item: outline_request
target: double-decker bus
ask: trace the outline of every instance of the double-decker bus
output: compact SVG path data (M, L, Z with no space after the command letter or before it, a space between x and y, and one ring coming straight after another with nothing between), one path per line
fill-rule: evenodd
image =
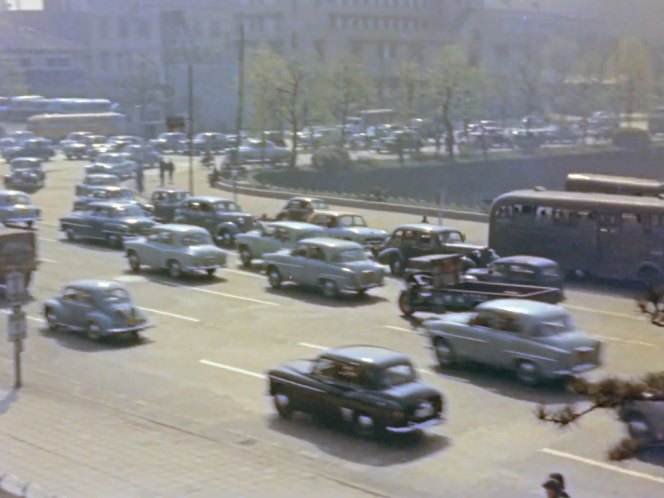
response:
M495 199L490 211L489 246L502 256L525 254L544 257L557 261L565 271L577 271L603 278L652 282L664 276L664 200L656 197L642 197L594 193L536 190L522 190L504 194Z

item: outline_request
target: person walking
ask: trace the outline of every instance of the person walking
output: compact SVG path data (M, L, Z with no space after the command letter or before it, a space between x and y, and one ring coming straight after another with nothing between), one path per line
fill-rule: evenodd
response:
M562 488L560 484L557 480L553 479L548 479L542 486L546 493L546 498L563 498L562 492Z
M174 161L170 160L167 165L167 169L169 181L169 185L173 183L173 177L175 169Z
M166 161L162 158L160 158L159 161L159 170L160 186L164 186L165 177L167 166L167 165Z
M142 194L144 191L144 169L143 164L142 162L138 162L135 174L136 188L137 191Z
M563 498L571 498L568 494L565 489L565 480L562 474L560 473L552 473L548 476L550 480L554 480L558 482L560 486L561 490L560 491L560 497Z

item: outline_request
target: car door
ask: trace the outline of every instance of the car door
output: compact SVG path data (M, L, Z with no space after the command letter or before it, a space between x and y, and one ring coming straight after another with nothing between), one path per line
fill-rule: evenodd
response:
M498 367L509 367L513 366L515 356L520 352L526 352L523 343L524 332L521 322L518 317L504 312L496 312L488 332L489 340L483 347L484 363Z
M329 275L329 269L330 263L326 261L326 257L324 252L319 246L309 246L307 252L306 264L302 271L301 283L312 286L318 285L320 278Z
M156 232L149 234L146 238L144 243L140 247L140 252L139 257L143 263L151 267L156 268L161 267L161 262L158 254L160 251L160 239L162 235L162 231L156 231Z
M183 213L184 223L202 227L204 227L203 223L203 219L201 211L201 203L198 201L189 201L184 204L182 209Z
M109 224L113 221L113 209L105 206L97 206L92 211L92 216L89 217L89 238L104 239L106 236L106 232L109 228Z
M476 316L469 322L469 326L465 333L461 334L456 334L451 338L454 349L461 356L480 363L493 364L493 350L491 345L495 337L494 329L499 321L494 310L480 310Z
M66 321L63 320L66 326L76 329L83 329L87 324L87 318L92 310L93 300L89 292L81 289L75 289L71 288L66 290L61 302L66 303Z
M97 221L100 215L101 207L90 207L85 211L81 212L79 217L77 227L76 225L76 230L81 237L88 238L95 238L95 232L94 228Z
M177 257L177 239L173 233L167 231L163 231L159 235L154 244L154 267L166 268L170 259L175 259L182 263Z
M285 259L282 265L285 272L288 276L288 278L296 282L301 283L304 277L304 276L308 262L308 252L309 248L308 244L297 244L295 247Z
M211 234L215 235L215 231L218 223L214 205L210 202L204 201L200 203L200 214L199 212L200 225L208 230Z
M526 265L520 264L512 264L509 266L508 281L511 283L525 285L535 285L535 272L533 268Z
M166 215L165 203L168 195L164 192L154 192L151 198L151 202L154 208L154 214L155 218L162 219L168 219Z

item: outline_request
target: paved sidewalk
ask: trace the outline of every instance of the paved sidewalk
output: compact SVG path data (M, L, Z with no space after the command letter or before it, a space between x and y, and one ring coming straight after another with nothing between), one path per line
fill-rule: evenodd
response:
M32 385L17 393L8 389L8 381L3 378L0 393L0 474L10 473L35 483L52 493L71 498L80 497L194 497L293 497L314 495L318 498L337 498L373 495L351 485L310 472L301 465L243 446L241 441L220 442L113 409L82 398Z

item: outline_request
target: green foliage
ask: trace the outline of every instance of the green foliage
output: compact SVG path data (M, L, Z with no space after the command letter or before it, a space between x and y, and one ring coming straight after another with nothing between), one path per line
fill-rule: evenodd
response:
M322 172L330 173L347 170L350 168L351 164L350 154L346 150L339 146L325 146L317 149L312 156L312 167L316 170Z
M396 85L395 92L395 98L397 110L400 116L407 121L416 117L416 111L424 89L425 79L425 74L422 68L417 62L410 60L405 60L395 69L394 76Z
M28 93L28 89L24 71L16 63L0 53L0 95L11 96L20 95Z
M650 137L647 131L637 128L620 128L614 132L612 139L614 145L618 147L635 150L643 150L648 148L650 144Z

